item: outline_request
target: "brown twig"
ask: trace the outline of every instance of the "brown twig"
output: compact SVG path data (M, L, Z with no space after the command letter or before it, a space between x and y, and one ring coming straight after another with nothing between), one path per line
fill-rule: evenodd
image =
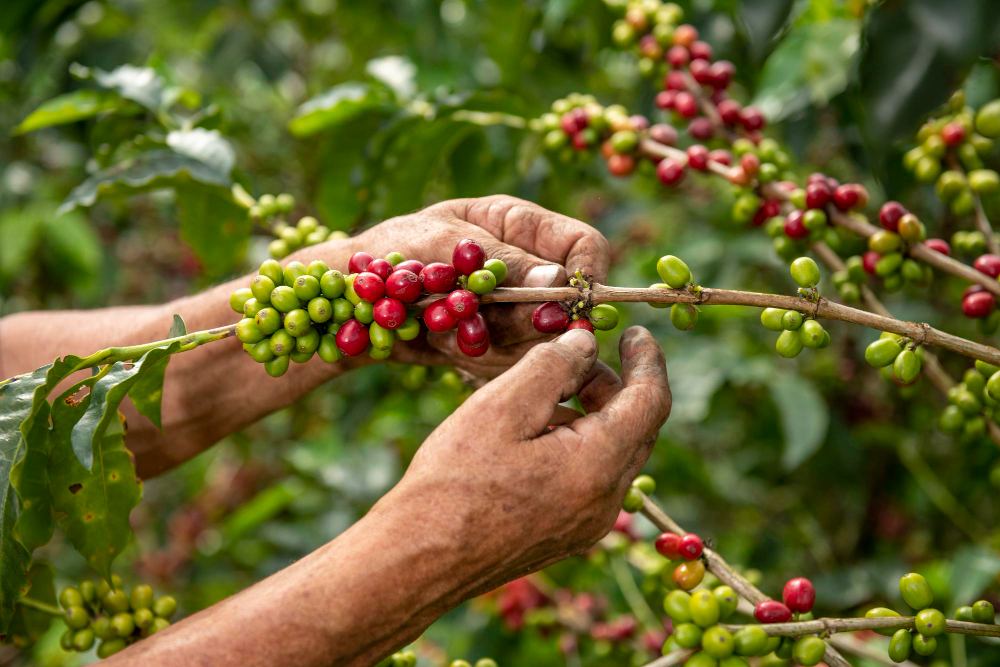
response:
M863 618L823 618L807 621L767 624L759 626L769 635L778 636L797 637L816 634L827 635L835 633L868 630L888 629L895 630L904 628L911 629L915 627L915 617L907 616L897 617ZM1000 637L1000 625L992 625L951 620L946 620L946 631L950 633L979 636ZM739 630L744 625L725 625L726 629L733 631Z

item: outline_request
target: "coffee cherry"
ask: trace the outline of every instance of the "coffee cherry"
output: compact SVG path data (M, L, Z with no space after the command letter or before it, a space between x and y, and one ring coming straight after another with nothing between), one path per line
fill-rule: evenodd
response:
M783 318L787 311L783 309L770 307L764 309L761 313L760 318L761 324L767 329L774 331L782 331L784 328L782 323Z
M678 330L685 331L693 329L697 323L699 310L693 304L687 303L676 303L671 306L670 313L670 318L671 322Z
M311 321L307 311L300 308L287 313L284 319L284 329L295 338L305 334L311 327Z
M415 301L420 297L422 290L419 276L413 272L406 269L396 269L388 278L385 282L385 292L387 296L405 303L410 303Z
M481 346L489 343L489 333L486 322L481 314L477 313L470 317L464 318L457 323L457 339L459 343L464 343L468 346L474 347Z
M807 288L815 287L819 283L820 277L819 267L811 257L799 257L790 264L790 272L793 279L800 287Z
M823 209L809 209L803 212L802 220L803 224L811 233L825 228L828 222L827 217Z
M339 298L332 301L332 306L333 322L337 323L341 323L345 322L353 317L354 305L346 299Z
M495 285L500 285L505 281L508 274L508 269L505 263L501 260L497 258L486 259L484 263L483 268L493 274L495 278Z
M68 586L61 591L59 597L60 604L66 609L73 607L83 607L84 603L84 597L78 589L71 586Z
M383 296L385 292L385 285L383 280L377 274L366 271L358 274L353 281L353 288L356 294L366 302L373 303Z
M360 273L366 271L368 266L375 258L367 252L361 251L353 254L349 260L348 265L348 273Z
M353 311L353 318L365 325L371 324L374 320L374 306L372 303L365 301L361 301L355 305Z
M680 545L680 536L672 533L662 533L654 542L655 549L662 555L671 560L680 560L681 557L679 549Z
M480 269L470 274L467 282L469 291L479 295L485 294L493 291L496 287L497 283L495 275L490 271L486 269Z
M794 641L792 652L792 657L796 663L805 667L811 667L820 663L825 653L826 647L826 643L818 637L812 636L802 637Z
M454 247L452 258L452 264L457 271L463 275L469 275L483 267L485 260L485 252L479 243L470 239L463 239Z
M955 121L944 126L941 131L941 137L945 144L952 147L959 145L965 140L966 132L963 125Z
M284 276L282 267L280 263L273 259L268 259L263 262L258 269L258 274L267 277L276 285L282 284Z
M656 266L657 272L663 281L672 288L678 289L686 286L692 280L692 275L689 268L684 261L677 257L672 255L666 255L659 259Z
M453 266L439 262L435 262L427 265L421 270L420 275L424 288L427 292L434 293L446 293L451 291L455 287L457 276L456 270Z
M99 645L96 653L98 658L104 659L118 653L126 647L126 642L122 639L112 639L104 641Z
M803 322L802 326L798 330L798 334L803 346L812 349L817 349L824 347L829 337L828 333L818 321L809 319Z
M536 307L532 314L532 322L535 329L539 332L549 334L560 333L566 330L569 323L569 317L562 305L557 302L547 302Z
M318 347L320 340L320 333L314 329L309 329L306 333L296 338L295 353L302 355L312 355Z
M705 571L705 567L701 560L685 561L676 567L673 573L673 582L682 590L689 591L698 586L704 578Z
M448 331L455 327L457 321L446 305L445 299L439 299L425 308L422 315L425 324L430 331L439 333Z
M955 620L969 622L975 622L975 615L972 606L962 606L955 610L954 616Z
M980 272L996 279L1000 274L1000 256L992 254L985 254L978 257L973 263L973 267Z
M732 634L723 627L717 625L709 628L704 633L702 639L702 647L705 653L717 659L725 659L732 655L734 648L734 640Z
M477 295L469 290L459 289L451 292L444 300L445 305L453 317L458 320L473 316L477 313L479 301Z
M675 624L690 623L692 619L690 609L690 594L682 590L671 590L664 598L663 607L665 612Z
M374 350L391 350L395 342L395 335L392 330L384 328L377 323L372 323L369 329L369 339Z
M247 318L243 318L236 324L236 334L239 340L244 343L256 343L263 339L264 335L258 327L253 319Z
M672 146L676 144L678 139L678 135L676 129L670 125L659 123L651 126L649 130L649 136L652 140L665 145ZM671 92L673 91L662 91L660 95ZM660 98L658 94L657 99L658 106ZM674 103L671 98L671 105ZM668 107L660 107L663 108L670 108Z
M79 629L89 626L90 620L86 610L83 606L74 605L66 608L64 615L64 621L67 626L72 629ZM82 598L79 600L82 602Z
M246 302L254 296L250 288L239 288L230 295L230 306L236 313L243 313Z
M865 351L865 361L875 368L879 368L887 366L893 362L902 350L899 342L892 338L880 338L869 345Z
M936 609L930 608L925 608L916 614L914 622L916 629L921 634L928 637L933 637L941 634L946 630L945 622L945 618L942 612Z
M307 274L319 280L321 279L324 274L330 270L329 266L323 261L318 259L312 261L307 265L306 270Z
M583 329L592 333L596 330L594 326L588 319L576 319L571 321L567 327L567 330L579 329Z
M295 336L283 329L274 333L268 341L271 351L276 357L289 354L295 349Z
M767 652L767 648L769 636L759 625L746 625L738 630L734 635L734 651L737 655L750 657L763 655Z
M702 555L704 547L703 542L699 536L693 533L688 533L681 537L678 549L680 556L686 560L692 561L698 558Z
M294 285L298 277L307 274L307 268L301 261L293 261L284 266L283 273L283 284L290 286ZM280 283L274 282L277 286Z
M373 273L384 281L387 279L392 272L393 268L391 263L384 259L373 259L366 268L365 272Z
M919 375L921 370L922 364L917 354L913 351L909 349L902 350L893 363L893 374L902 384L907 385L915 381Z
M678 184L684 178L684 165L677 161L671 158L665 158L658 163L656 170L656 174L658 178L664 185L671 186Z
M250 318L255 317L258 312L265 307L265 304L258 302L256 298L252 297L246 301L244 305L244 316Z
M296 278L293 289L297 298L302 302L306 303L320 294L320 287L318 279L308 274L305 274Z
M281 259L287 256L292 250L284 240L276 239L269 243L268 248L268 253L271 258Z
M343 323L337 332L336 337L336 343L339 350L346 356L356 356L361 354L368 349L369 341L368 331L364 325L356 320L352 319Z
M270 295L270 304L280 312L286 313L301 307L301 303L291 286L282 285L274 288Z
M588 315L589 323L593 325L593 328L601 331L614 329L618 325L619 319L619 312L612 304L598 304L593 307Z
M995 624L995 613L994 606L988 600L978 600L972 606L972 613L974 622L985 624Z
M985 318L993 312L995 305L995 298L990 292L983 291L967 293L963 298L962 303L963 313L970 318Z
M381 298L374 304L373 311L373 319L379 325L387 329L398 329L405 321L407 316L406 307L401 301L391 298Z
M328 333L321 336L317 350L317 354L324 362L331 363L335 363L341 359L341 354L336 344L336 340L334 335Z
M775 345L775 349L780 356L787 358L793 358L799 354L803 347L803 343L797 331L787 330L781 333L777 339Z
M754 610L754 616L758 622L764 624L788 622L791 618L792 614L791 610L783 603L772 600L766 600L756 604Z
M899 613L891 609L883 607L878 607L868 610L865 614L865 618L895 618L900 616ZM896 631L892 629L877 629L874 631L885 636L892 637Z
M672 637L677 645L682 648L693 648L701 646L702 636L702 629L693 623L684 623L674 626Z
M402 325L396 330L396 334L399 339L405 341L409 341L414 339L420 334L420 323L414 316L408 316Z
M627 492L623 500L622 507L623 510L629 513L634 513L639 511L643 506L643 495L641 491L634 487L630 487Z
M783 602L792 612L799 613L806 613L812 610L815 600L815 590L810 579L799 577L788 581L783 588L782 595Z
M897 201L888 201L880 208L879 215L879 221L882 227L887 230L893 232L897 232L899 219L909 211Z
M932 655L937 649L937 639L933 637L927 637L918 633L912 637L912 650L919 655L926 656Z
M457 338L456 342L460 352L469 357L478 357L483 355L489 350L489 342L488 340L478 344L473 344L468 342L463 338Z
M718 602L710 590L701 589L691 593L690 601L690 609L691 617L694 623L703 628L707 628L716 624L720 618L720 611Z
M251 346L247 349L249 356L255 361L259 363L265 363L272 360L275 356L270 347L270 339L265 339Z
M131 614L126 612L122 612L114 615L111 619L111 625L118 637L125 638L130 636L135 630L134 620Z
M784 231L786 236L792 239L803 239L809 237L809 230L804 223L804 213L800 210L796 209L788 214L784 223Z
M168 620L164 618L156 617L147 632L147 636L152 635L170 626L170 624Z
M738 606L739 598L733 589L725 585L715 587L712 591L719 605L721 619L725 620L735 612Z

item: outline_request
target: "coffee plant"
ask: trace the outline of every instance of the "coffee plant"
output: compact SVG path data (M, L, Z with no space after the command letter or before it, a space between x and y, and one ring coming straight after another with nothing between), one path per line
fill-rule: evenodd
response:
M815 364L867 362L903 401L922 400L916 438L947 437L955 459L977 452L962 474L1000 482L1000 350L991 343L1000 326L1000 242L989 221L1000 209L996 140L1000 139L1000 99L976 101L961 88L923 110L897 172L928 188L912 203L879 199L869 179L812 172L767 120L778 112L749 103L741 72L686 17L682 6L659 0L606 0L594 10L610 21L610 56L637 76L628 83L649 93L640 111L578 91L551 101L547 111L534 116L451 91L407 92L388 78L343 84L300 105L288 128L300 138L329 132L343 145L360 144L370 157L401 137L426 135L398 160L366 174L361 188L349 166L332 168L311 213L289 192L255 194L254 179L235 172L236 153L219 129L217 110L151 69L125 65L110 71L75 64L70 70L82 88L47 101L19 121L19 135L86 120L100 137L90 175L73 189L61 208L69 213L163 189L176 195L183 237L212 278L246 269L245 244L254 241L259 267L228 299L235 314L230 325L192 332L176 314L164 339L58 358L46 366L0 380L0 634L21 649L43 638L58 618L60 649L108 656L167 627L179 604L144 582L127 587L112 565L131 542L130 518L143 492L126 439L123 400L159 427L165 370L172 356L234 337L267 377L297 372L293 364L339 364L354 356L388 361L396 347L430 334L452 334L461 353L474 359L489 352L492 337L480 309L496 304L532 303L531 325L543 336L578 328L612 333L633 317L633 303L668 311L653 326L725 336L723 320L702 313L752 308L775 353L786 360L815 350ZM726 562L711 534L687 532L653 499L657 485L649 474L634 479L614 529L586 558L614 579L622 606L537 573L510 583L481 601L507 630L555 644L568 663L709 667L752 665L995 664L999 632L991 594L1000 570L995 543L909 444L904 461L939 509L972 541L987 542L988 573L958 599L942 593L939 572L884 573L877 593L847 604L824 602L823 588L796 571L765 574ZM724 204L732 244L750 246L764 239L783 265L783 293L702 285L703 253L682 254L668 242L648 253L640 238L631 240L643 262L628 286L602 284L576 266L565 286L510 286L507 265L470 238L457 243L450 262L423 263L394 251L382 257L356 251L345 266L329 266L309 248L349 237L332 201L364 220L407 210L424 195L394 182L395 172L431 170L425 146L464 140L458 128L476 128L495 141L514 142L558 183L585 182L599 167L649 197L700 198L703 206ZM57 530L97 576L57 589L43 556ZM869 39L885 37L891 10L848 3L859 16L868 11ZM496 667L494 657L455 659L440 650L426 659L453 667ZM399 368L400 385L413 392L427 386L428 368ZM416 666L416 648L386 656L382 666ZM460 400L466 390L453 372L441 376L442 391ZM871 329L879 336L858 350L847 326ZM187 563L206 527L198 522L186 552L172 557ZM287 508L299 490L291 486L268 501ZM815 608L854 610L850 617L820 615ZM489 142L476 140L473 152L488 161ZM695 214L684 223L692 229L708 225ZM786 390L783 401L808 400ZM791 362L770 358L767 369ZM888 410L885 400L864 410Z

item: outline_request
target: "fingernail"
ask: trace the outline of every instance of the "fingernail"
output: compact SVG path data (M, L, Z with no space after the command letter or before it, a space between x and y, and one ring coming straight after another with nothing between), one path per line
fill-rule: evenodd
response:
M562 267L556 264L542 264L531 269L526 275L523 284L526 287L548 287L556 285L560 280L560 275L563 271Z
M554 342L572 348L586 356L596 355L597 347L596 337L589 331L582 329L573 329L559 336Z

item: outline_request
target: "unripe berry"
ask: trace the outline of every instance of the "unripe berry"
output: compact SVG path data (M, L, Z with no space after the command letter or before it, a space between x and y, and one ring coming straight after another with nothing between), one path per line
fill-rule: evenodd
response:
M608 304L599 304L594 306L591 310L588 318L594 329L603 330L609 330L613 329L618 325L619 319L619 313L615 306Z
M96 653L98 658L104 659L119 652L125 648L127 643L122 639L110 639L102 642L99 646Z
M692 277L691 271L685 262L678 257L671 255L666 255L659 259L656 266L657 272L663 281L669 286L676 289L683 288L691 281Z
M478 295L486 294L493 291L496 287L497 282L494 274L490 271L486 269L481 269L471 273L468 278L468 290Z
M302 302L306 303L320 294L320 287L318 279L308 274L297 277L292 288L297 298Z
M884 367L894 362L896 358L902 350L900 343L893 338L879 338L867 347L864 354L866 362L870 365L876 368Z
M673 573L673 582L681 589L687 591L691 590L698 586L704 578L705 570L705 566L701 560L685 561L676 567Z
M395 342L395 335L392 330L383 327L376 323L372 323L369 328L369 339L374 350L387 351L391 350Z
M264 338L264 334L257 326L254 319L248 318L243 318L236 324L236 333L237 337L241 342L250 344L259 342Z
M796 331L786 330L781 333L777 339L775 345L775 349L780 356L787 358L792 358L796 356L801 352L803 345L800 337Z
M342 324L336 335L336 341L338 349L346 356L356 356L361 354L368 348L369 340L368 332L365 326L356 320L352 319Z
M489 271L495 276L495 285L499 285L504 282L508 274L508 270L506 264L501 260L497 258L486 259L483 268Z
M943 633L946 629L945 618L942 612L936 609L930 608L926 608L916 614L914 624L918 632L923 635L929 637L937 636Z
M485 261L485 252L479 243L470 239L463 239L454 247L452 258L452 264L459 273L463 275L468 275L482 268Z
M426 265L421 271L420 276L425 290L430 293L446 293L451 291L455 287L457 275L455 267L440 262L436 262Z
M332 303L333 321L337 323L341 323L345 322L353 317L354 305L346 299L343 298L333 299Z
M301 304L292 287L284 285L273 288L270 297L270 304L280 312L286 313L299 308Z
M790 273L793 279L800 287L807 288L815 287L819 283L820 277L819 267L813 259L809 257L799 257L792 262L790 266Z
M331 300L341 297L344 293L346 286L345 280L343 275L340 271L334 270L329 270L323 274L319 279L320 288L324 297Z
M279 262L273 259L268 259L263 262L258 269L258 274L268 277L276 286L282 284L283 280L283 268Z
M792 616L791 610L783 603L772 600L766 600L756 604L754 610L754 616L758 622L763 624L780 623L788 622Z
M814 636L799 637L794 642L792 652L792 657L797 664L806 667L811 667L818 664L822 661L826 648L826 643L818 637Z
M67 609L74 607L82 607L84 604L84 600L83 596L79 590L71 586L68 586L61 591L59 597L59 601L62 606Z
M283 268L283 284L289 286L293 286L297 278L307 273L306 265L299 261L291 261ZM277 281L275 284L278 285Z
M295 339L293 335L283 329L274 333L267 341L271 351L274 356L278 357L289 354L294 351L295 343Z
M253 298L253 294L250 288L239 288L230 295L230 306L236 313L243 313L246 302L251 298Z
M440 333L450 330L455 327L457 321L447 307L444 299L439 299L426 307L422 313L422 317L427 328L432 332Z
M363 324L367 325L372 323L374 320L374 304L367 301L359 301L354 307L352 315L357 320Z
M995 624L995 610L993 604L986 600L978 600L972 606L972 613L974 622L986 624Z
M906 604L915 610L921 610L930 606L933 602L933 595L930 586L924 577L920 574L910 572L899 579L899 590Z
M295 338L305 334L311 327L311 320L307 312L303 309L296 309L286 314L284 321L284 329Z
M330 270L329 266L324 261L316 259L310 262L306 268L307 274L319 280L321 279L324 274Z
M703 628L707 628L714 625L719 621L720 613L718 602L710 590L705 589L701 589L692 593L689 604L692 621L697 625Z
M280 356L276 356L272 359L264 363L265 372L272 377L280 377L287 371L290 361L290 355L286 354Z
M671 637L678 647L691 649L701 646L703 633L702 629L697 625L693 623L682 623L674 625Z
M400 340L407 341L415 339L420 334L420 323L414 316L408 316L402 325L396 331L397 336Z
M348 265L348 273L360 273L366 270L368 266L374 259L372 255L364 251L360 251L353 254L350 259Z
M792 612L799 613L806 613L812 610L815 600L815 590L811 581L807 578L799 577L788 581L783 588L782 595L783 602Z
M688 331L692 329L696 326L699 312L695 305L688 303L674 303L670 309L670 319L673 326L681 331Z
M341 359L341 354L336 344L336 340L334 335L328 333L321 336L317 351L317 355L324 361L328 363L335 363Z

